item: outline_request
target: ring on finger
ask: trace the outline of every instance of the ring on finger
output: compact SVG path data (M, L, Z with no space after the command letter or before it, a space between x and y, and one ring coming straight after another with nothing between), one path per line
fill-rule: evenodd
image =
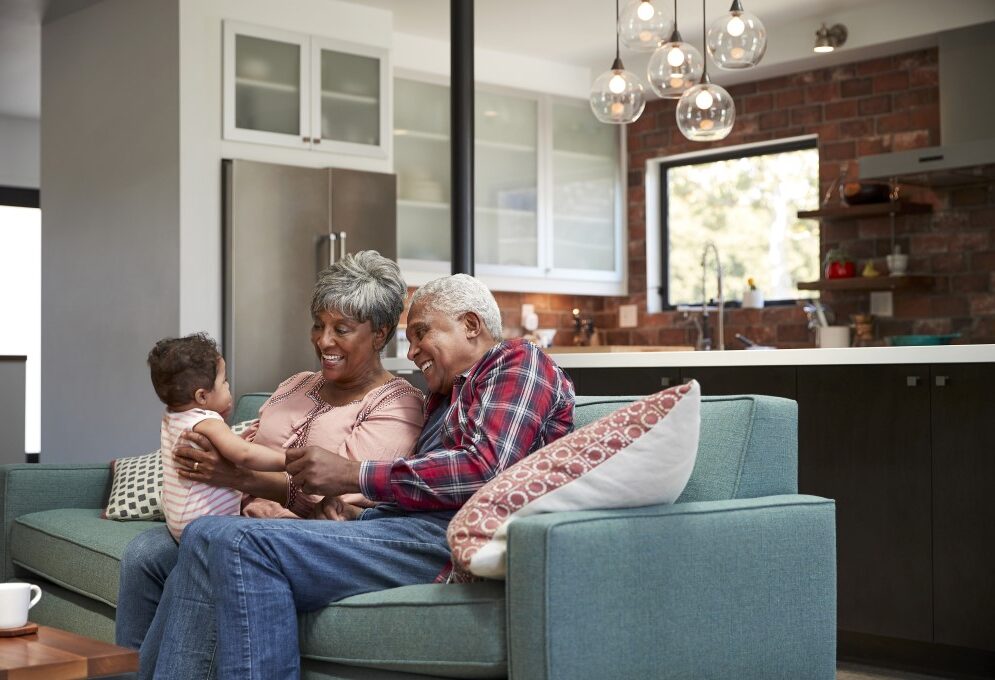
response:
M199 461L196 461L193 466L192 470L194 471L192 472L198 472L199 470Z

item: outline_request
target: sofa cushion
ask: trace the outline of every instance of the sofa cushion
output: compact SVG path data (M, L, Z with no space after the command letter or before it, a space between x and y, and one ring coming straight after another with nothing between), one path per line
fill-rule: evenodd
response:
M143 521L117 522L100 519L101 509L59 509L33 513L19 517L11 527L10 548L14 564L40 577L114 607L117 597L120 559L126 545L137 535L150 527L161 526L159 522Z
M505 628L505 592L503 582L490 581L466 584L433 584L408 586L354 596L332 604L319 611L302 615L299 626L302 655L306 658L355 666L447 677L472 678L505 678L507 674L507 650Z

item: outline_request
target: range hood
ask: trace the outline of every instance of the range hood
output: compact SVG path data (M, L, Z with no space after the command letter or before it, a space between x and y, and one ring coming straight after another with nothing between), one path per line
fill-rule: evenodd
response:
M995 22L984 24L938 34L941 146L863 157L859 159L859 178L864 179L883 179L896 178L905 183L932 186L948 186L995 180L995 169L980 167L995 164L995 89L991 86L995 78L995 50L991 47L995 36Z

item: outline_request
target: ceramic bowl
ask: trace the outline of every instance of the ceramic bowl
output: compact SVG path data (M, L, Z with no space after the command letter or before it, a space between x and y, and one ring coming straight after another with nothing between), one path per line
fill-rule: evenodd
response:
M945 345L949 344L954 340L960 337L961 333L952 333L954 334L936 335L906 335L892 336L887 339L890 345L895 346L916 346L939 345Z

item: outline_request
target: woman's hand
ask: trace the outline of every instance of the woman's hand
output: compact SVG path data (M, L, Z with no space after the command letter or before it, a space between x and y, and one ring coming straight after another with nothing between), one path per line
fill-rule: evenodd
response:
M234 465L220 455L207 437L192 431L185 431L180 436L180 441L174 451L174 457L178 473L182 478L197 482L201 482L216 486L226 487L243 490L241 486L250 474ZM189 442L201 448L200 449L184 444Z
M365 509L342 501L339 497L334 497L326 496L323 500L317 503L314 507L311 518L321 520L346 521L355 520Z

